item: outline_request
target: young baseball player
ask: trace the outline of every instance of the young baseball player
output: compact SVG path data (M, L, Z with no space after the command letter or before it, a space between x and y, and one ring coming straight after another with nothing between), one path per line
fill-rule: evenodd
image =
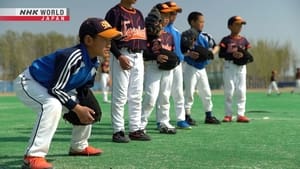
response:
M175 107L177 124L177 128L182 129L191 129L191 126L186 122L184 105L183 84L183 80L182 63L184 59L184 56L181 51L180 45L181 37L181 33L174 27L174 23L176 19L177 15L177 13L181 13L183 9L179 7L176 3L172 1L165 2L169 7L175 11L170 13L170 19L169 24L165 27L165 31L171 34L173 38L175 47L174 51L176 55L177 55L180 62L177 67L173 70L173 82L171 90L171 94L173 98Z
M300 68L298 68L296 69L295 80L296 78L295 84L295 88L291 91L292 95L294 93L300 93Z
M187 122L191 125L195 125L197 123L191 117L191 110L194 100L194 93L196 88L199 92L198 94L202 101L205 114L205 124L220 124L220 122L217 118L213 116L212 111L213 106L211 96L211 91L206 71L205 67L210 62L207 60L201 61L197 61L199 55L192 51L188 51L185 55L184 59L186 63L184 67L183 76L184 84L185 88L184 92L185 102L185 106L186 118ZM202 13L198 12L191 12L188 17L188 22L192 29L199 34L197 35L195 46L199 45L209 50L215 55L219 50L219 48L216 44L213 38L209 34L202 32L204 25L204 17Z
M174 47L172 35L164 31L163 29L169 22L169 13L174 11L165 4L157 4L151 11L148 15L146 19L147 32L148 40L148 48L144 55L145 65L144 97L142 107L142 126L145 130L148 123L148 119L156 103L157 107L156 113L157 117L157 121L159 125L159 129L160 133L169 134L176 134L176 128L170 124L169 109L170 108L169 99L171 93L172 81L172 69L160 69L161 64L166 63L170 59L170 55L166 54L161 54L159 50L162 49L167 50L171 54L175 55L172 51ZM150 29L154 30L158 29L157 34L151 33ZM177 59L177 55L173 57Z
M242 29L242 25L247 23L239 16L232 16L228 21L227 26L231 33L230 35L223 38L220 43L220 50L219 57L225 59L223 76L224 84L225 106L225 116L222 122L232 122L232 117L233 111L232 107L233 97L236 93L237 111L238 116L237 118L237 122L249 122L249 119L245 116L246 94L246 65L239 65L235 63L235 61L244 57L244 54L238 49L246 50L251 47L246 38L240 35Z
M107 103L111 103L110 99L109 101L108 98L108 94L111 82L111 80L109 72L110 67L109 66L109 62L110 61L106 60L105 61L101 63L101 70L100 85L102 90L103 98L103 102Z
M142 52L146 47L146 34L144 20L142 13L133 7L133 4L135 4L136 0L121 0L121 2L109 10L106 15L106 19L110 22L112 26L123 33L124 38L117 40L113 40L111 51L114 57L111 57L112 89L112 100L111 109L113 132L112 141L119 143L128 143L130 140L125 134L124 113L124 105L128 102L129 124L129 136L131 140L136 140L145 141L150 140L150 138L141 128L141 106L143 89L144 67Z
M48 163L45 158L49 150L50 144L59 122L63 107L64 107L76 113L82 123L87 125L73 125L71 144L69 155L78 155L89 156L102 154L102 150L93 147L88 145L88 139L91 133L94 110L88 107L80 105L76 100L76 90L85 87L92 87L96 71L99 64L97 56L108 56L110 47L111 39L122 34L112 28L107 21L99 18L89 18L81 24L79 32L80 44L69 48L59 50L46 56L40 58L36 60L22 73L15 80L14 85L17 95L24 104L37 112L37 117L28 146L25 151L24 162L22 168L27 169L52 169L52 164Z
M276 71L274 70L272 70L270 79L270 83L269 85L267 94L270 95L271 95L273 89L276 91L277 95L281 95L280 94L277 84L276 79Z

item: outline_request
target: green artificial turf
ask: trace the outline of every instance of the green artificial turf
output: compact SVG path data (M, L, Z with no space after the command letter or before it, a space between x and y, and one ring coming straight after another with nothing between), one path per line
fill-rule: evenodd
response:
M199 125L190 130L178 130L177 135L170 135L160 134L156 131L155 113L152 114L147 132L153 139L149 142L144 142L132 141L127 144L119 144L111 142L112 131L110 117L110 105L102 103L100 94L96 94L103 110L103 117L101 123L97 123L93 127L92 135L89 141L90 145L103 149L104 153L100 156L92 157L71 157L67 155L70 141L71 125L61 120L59 126L53 139L47 159L52 162L56 169L141 169L145 168L158 169L237 169L300 169L300 95L292 95L288 93L284 93L279 96L275 95L269 96L261 92L249 92L247 95L247 116L251 118L250 124L240 124L235 122L218 125L207 125L203 123L204 114L200 100L196 95L194 105L192 111L192 115L197 121ZM26 107L14 96L0 96L0 169L20 168L22 161L24 151L34 123L36 114ZM224 115L224 98L222 94L213 94L214 114L221 120ZM172 124L175 124L175 114L172 100L171 113ZM126 112L126 125L128 116Z

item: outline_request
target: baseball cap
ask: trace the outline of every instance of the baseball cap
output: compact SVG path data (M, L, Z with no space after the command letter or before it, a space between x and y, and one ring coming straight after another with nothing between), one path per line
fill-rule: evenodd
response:
M115 29L117 28L112 28L112 27L106 20L99 18L87 18L81 25L79 31L79 35L80 39L82 39L87 35L93 36L98 35L105 38L111 39L119 37L123 34Z
M229 26L236 22L242 24L246 24L246 22L242 17L238 16L233 16L229 18L228 22L228 26Z
M174 10L168 6L169 5L162 3L160 3L156 5L156 8L160 11L158 12L165 13L175 12L175 10Z
M182 8L178 6L175 2L171 1L166 2L164 3L167 4L169 8L173 9L173 12L176 12L181 13L182 12Z

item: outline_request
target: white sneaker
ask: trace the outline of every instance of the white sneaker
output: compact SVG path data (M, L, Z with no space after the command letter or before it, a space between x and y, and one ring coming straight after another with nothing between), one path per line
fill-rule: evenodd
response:
M102 102L106 103L111 103L111 101L109 100L106 100Z
M169 134L176 134L176 128L173 126L168 122L166 123L160 123L159 129L160 133Z

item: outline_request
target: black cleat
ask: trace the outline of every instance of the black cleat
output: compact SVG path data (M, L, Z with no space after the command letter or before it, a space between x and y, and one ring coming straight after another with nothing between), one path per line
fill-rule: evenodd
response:
M195 120L193 119L192 118L190 115L186 115L186 121L189 125L194 126L196 126L197 125Z
M150 136L147 135L144 131L145 130L136 130L138 131L131 132L129 133L129 137L131 140L142 141L149 141L151 140Z
M210 117L206 117L205 122L205 124L221 124L221 123L216 117L212 116Z
M112 141L118 143L127 143L131 140L125 135L124 131L120 131L115 133L114 133L112 137Z

